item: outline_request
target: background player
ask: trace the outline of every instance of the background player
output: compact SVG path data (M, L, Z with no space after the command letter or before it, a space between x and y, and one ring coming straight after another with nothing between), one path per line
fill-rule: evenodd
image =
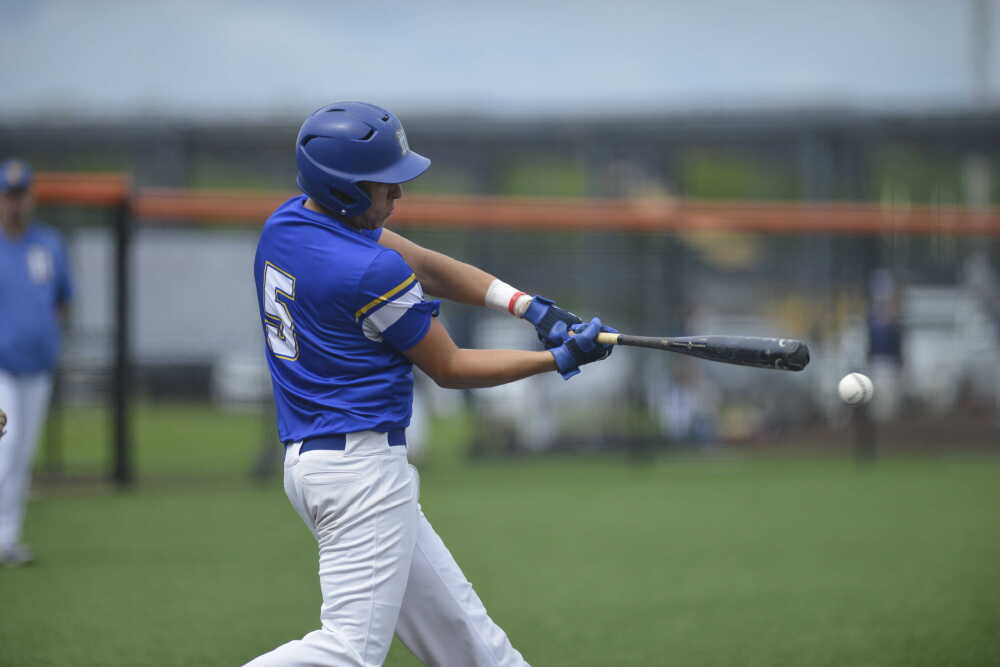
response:
M362 103L341 103L319 109L304 122L297 140L298 183L304 193L279 207L263 227L254 266L281 439L286 445L284 490L319 543L322 628L256 659L251 665L380 665L386 657L394 631L425 665L526 665L487 611L418 506L418 480L405 455L405 429L410 419L414 363L444 387L490 387L555 369L570 378L582 365L605 358L612 349L594 341L602 326L596 317L587 325L546 299L529 297L481 270L412 243L382 227L402 193L400 185L427 170L431 161L411 151L398 118L382 108ZM459 349L436 318L440 303L423 299L425 293L471 304L487 305L523 316L534 324L550 351Z
M21 537L31 466L51 393L51 375L59 356L61 319L65 319L72 292L70 273L62 239L54 229L31 221L33 207L31 170L27 164L17 159L0 163L0 311L3 315L3 325L0 329L0 405L7 413L7 435L0 440L0 562L9 566L32 562L32 553L21 541Z

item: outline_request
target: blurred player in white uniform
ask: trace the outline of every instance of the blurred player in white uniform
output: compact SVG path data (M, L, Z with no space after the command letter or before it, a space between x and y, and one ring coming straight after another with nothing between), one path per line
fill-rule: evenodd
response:
M59 234L53 229L32 221L32 174L28 165L18 159L0 163L0 314L0 407L7 415L6 434L0 440L0 564L21 565L32 561L32 554L21 538L32 463L46 414L51 391L52 373L59 356L62 320L72 294L72 287L64 245Z
M594 340L603 327L597 317L587 324L542 297L530 297L481 270L414 244L382 227L403 191L399 184L414 179L429 167L430 160L410 150L401 123L392 113L368 103L348 102L325 106L306 119L297 138L298 185L304 194L282 204L263 226L254 269L281 440L286 444L284 483L289 500L318 542L322 597L321 628L253 660L252 666L382 665L394 632L424 664L454 667L527 665L501 628L488 616L483 604L418 506L418 479L405 454L406 431L411 415L414 364L443 387L466 388L493 386L554 370L569 378L580 366L606 357L611 349ZM458 349L437 318L441 302L425 300L425 293L459 302L496 308L532 322L548 351Z

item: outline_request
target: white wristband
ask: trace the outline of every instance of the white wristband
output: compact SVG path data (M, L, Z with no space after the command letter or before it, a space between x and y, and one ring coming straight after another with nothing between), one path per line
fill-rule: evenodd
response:
M488 288L485 298L485 306L520 317L524 314L531 300L531 296L498 279L494 279Z

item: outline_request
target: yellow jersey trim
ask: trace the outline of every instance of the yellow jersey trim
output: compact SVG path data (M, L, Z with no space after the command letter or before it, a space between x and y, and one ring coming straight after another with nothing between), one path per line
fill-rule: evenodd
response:
M416 279L414 273L405 279L405 280L382 295L377 297L357 311L355 315L356 320L360 319L363 315L373 308L381 303L388 302L396 295L411 285Z

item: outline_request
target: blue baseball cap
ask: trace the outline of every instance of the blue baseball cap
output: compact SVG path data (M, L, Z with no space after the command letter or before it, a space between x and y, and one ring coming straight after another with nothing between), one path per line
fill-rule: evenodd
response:
M0 163L0 192L4 193L18 191L26 191L31 187L33 176L32 170L28 164L22 160L15 159L11 159Z

